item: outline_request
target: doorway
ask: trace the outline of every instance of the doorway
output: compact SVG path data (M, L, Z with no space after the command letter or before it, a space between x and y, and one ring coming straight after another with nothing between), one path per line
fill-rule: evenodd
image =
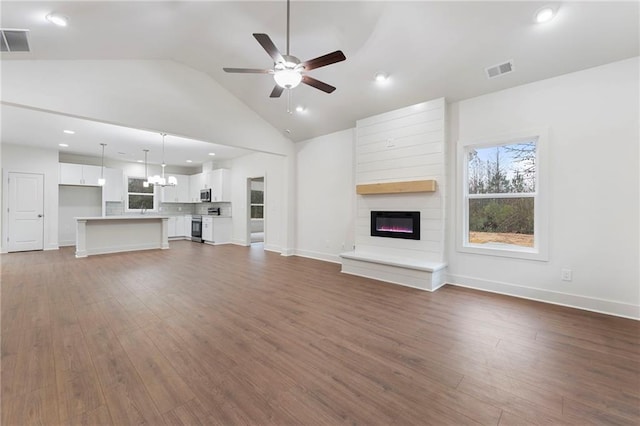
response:
M265 240L265 181L264 176L258 177L249 178L247 187L248 193L248 215L247 219L248 239L251 245L263 245Z
M8 213L7 248L8 252L43 250L44 222L44 196L43 191L44 175L39 174L8 172Z

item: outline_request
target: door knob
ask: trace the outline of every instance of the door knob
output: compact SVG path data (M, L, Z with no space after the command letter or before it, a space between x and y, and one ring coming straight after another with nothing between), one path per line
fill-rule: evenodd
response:
M42 218L43 216L43 214L38 214L38 218Z

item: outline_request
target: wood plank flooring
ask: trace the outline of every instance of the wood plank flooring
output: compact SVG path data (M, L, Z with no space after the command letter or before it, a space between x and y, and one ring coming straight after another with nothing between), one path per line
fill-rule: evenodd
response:
M448 286L429 293L338 273L339 265L236 246L214 246L172 241L170 249L75 259L72 249L2 255L1 312L2 425L246 425L465 425L469 424L500 425L557 424L640 425L640 322Z

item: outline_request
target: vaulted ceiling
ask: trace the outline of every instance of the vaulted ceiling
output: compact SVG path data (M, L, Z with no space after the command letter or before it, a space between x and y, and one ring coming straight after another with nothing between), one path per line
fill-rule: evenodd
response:
M169 59L204 72L291 140L298 141L352 127L358 119L427 100L441 97L455 101L639 55L639 7L637 2L584 2L550 3L559 11L553 21L540 25L534 23L534 13L549 2L316 1L294 0L291 5L291 53L303 61L339 49L345 53L347 61L311 71L310 75L337 87L335 93L327 94L303 84L292 90L292 106L304 105L305 112L288 114L286 95L276 100L268 97L275 83L270 75L224 73L222 67L270 68L274 63L251 33L267 33L282 52L286 49L286 1L68 1L2 1L1 28L28 28L31 53L2 53L2 60L145 59ZM492 79L487 78L484 68L513 59L514 72ZM56 27L43 18L53 11L70 17L66 28ZM384 85L374 82L374 73L385 71L391 77Z

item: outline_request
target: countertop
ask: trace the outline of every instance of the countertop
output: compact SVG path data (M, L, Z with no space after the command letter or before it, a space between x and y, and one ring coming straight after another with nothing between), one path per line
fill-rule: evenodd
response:
M139 215L116 215L110 216L88 217L76 217L75 220L92 220L90 221L99 220L136 220L169 219L169 216L163 215L143 215L137 214Z

